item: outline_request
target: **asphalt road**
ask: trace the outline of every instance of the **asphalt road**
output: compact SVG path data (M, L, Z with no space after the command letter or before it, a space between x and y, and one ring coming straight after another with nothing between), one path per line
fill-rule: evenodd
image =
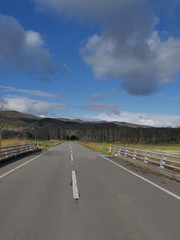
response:
M180 236L180 183L175 182L154 174L143 171L118 159L100 156L98 153L85 148L73 142L66 142L58 146L50 149L43 153L37 153L6 165L0 167L0 239L3 240L142 240L178 240Z

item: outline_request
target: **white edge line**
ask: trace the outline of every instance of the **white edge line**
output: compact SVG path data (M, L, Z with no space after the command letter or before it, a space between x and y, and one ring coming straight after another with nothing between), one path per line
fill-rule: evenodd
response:
M110 162L126 171L139 178L143 180L157 188L163 191L172 196L178 200L180 200L180 196L177 195L162 187L158 185L143 177L131 171L117 163L116 163L113 161L109 159L102 155L98 154L100 156Z
M77 200L78 199L79 199L78 187L77 184L76 175L75 171L72 171L72 186L73 194L73 198Z
M0 180L1 179L4 177L17 170L29 163L33 161L39 157L47 153L48 152L45 152L37 156L22 164L18 166L7 172L0 176Z

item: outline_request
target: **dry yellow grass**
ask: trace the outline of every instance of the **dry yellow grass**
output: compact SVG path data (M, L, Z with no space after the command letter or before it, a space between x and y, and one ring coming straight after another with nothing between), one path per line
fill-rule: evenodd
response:
M2 147L8 146L12 146L17 145L26 144L30 143L30 141L25 139L26 140L14 139L3 139L2 142Z
M33 141L25 139L24 140L22 139L3 139L2 142L2 147L11 146L26 144L31 144L31 143L35 144L35 145L37 149L41 149L41 150L46 148L47 147L52 147L62 143L64 141L58 140L44 140L40 141L39 139L39 141L31 140Z
M109 150L110 144L106 143L99 143L87 141L78 141L78 143L92 150L107 153L105 154L110 154Z

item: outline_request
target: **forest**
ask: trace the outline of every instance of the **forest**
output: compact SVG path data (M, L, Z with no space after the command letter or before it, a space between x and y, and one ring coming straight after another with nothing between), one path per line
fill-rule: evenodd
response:
M155 127L138 125L134 124L117 122L90 122L79 120L62 119L50 118L42 118L31 115L21 113L13 111L0 111L0 125L1 137L5 139L12 138L26 139L39 140L50 140L54 139L67 140L84 140L102 142L114 142L121 141L129 143L144 143L148 144L153 143L180 143L180 128L159 128Z

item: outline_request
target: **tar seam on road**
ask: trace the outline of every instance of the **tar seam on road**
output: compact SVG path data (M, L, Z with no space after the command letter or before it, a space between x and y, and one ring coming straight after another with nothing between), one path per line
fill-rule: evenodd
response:
M72 183L73 197L74 199L78 200L79 198L78 188L77 183L76 175L75 171L72 171Z
M0 176L0 180L1 179L6 176L15 171L29 163L33 161L39 157L47 153L48 152L45 152L37 156L22 164L18 166L7 172Z
M177 195L162 187L154 183L143 177L142 177L139 175L131 171L117 163L116 163L113 161L109 159L102 155L98 154L100 156L110 162L126 171L139 178L150 184L159 189L165 192L178 200L180 200L180 196Z

